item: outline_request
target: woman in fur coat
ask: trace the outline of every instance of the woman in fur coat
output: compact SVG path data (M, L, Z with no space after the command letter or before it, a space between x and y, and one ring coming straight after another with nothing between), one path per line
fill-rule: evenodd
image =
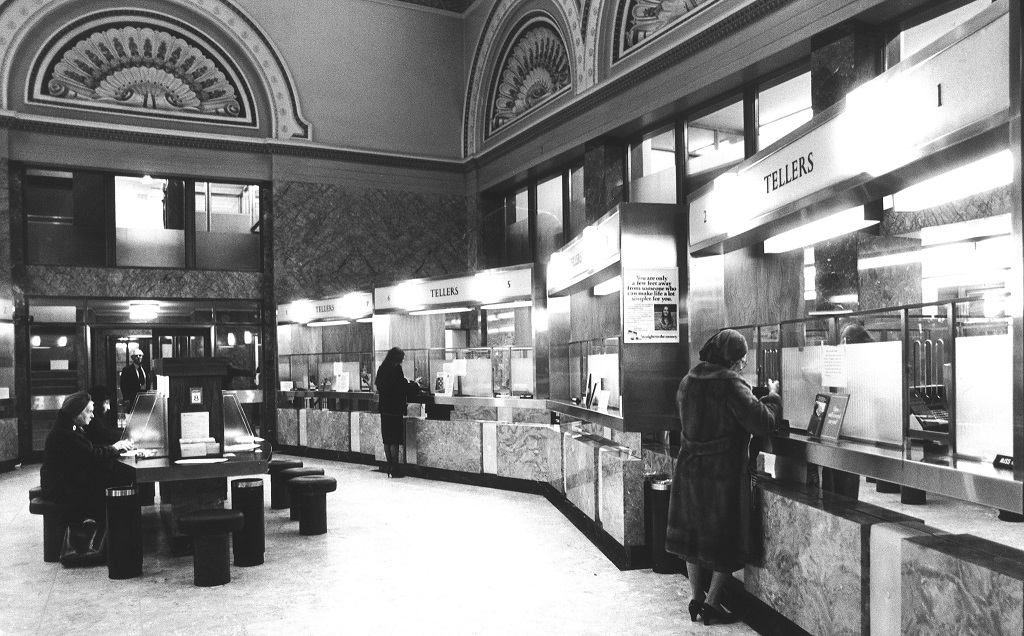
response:
M752 435L766 436L777 427L782 407L777 381L768 380L769 392L763 399L755 397L749 384L739 373L745 367L747 344L742 334L732 329L723 329L710 338L699 352L700 361L681 381L676 397L682 428L680 449L673 477L665 549L678 555L687 562L687 572L693 594L688 608L693 622L703 617L705 624L735 622L735 616L720 605L719 596L727 579L750 558L746 550L749 528L750 480L748 469L748 445Z

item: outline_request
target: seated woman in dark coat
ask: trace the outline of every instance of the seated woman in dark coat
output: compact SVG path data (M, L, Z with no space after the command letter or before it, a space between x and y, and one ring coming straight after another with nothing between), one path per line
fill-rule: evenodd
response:
M406 380L401 366L405 356L404 351L397 346L389 350L377 371L375 383L378 393L378 411L381 417L382 437L387 463L388 476L401 477L398 466L399 446L405 444L404 423L409 398L419 394L419 378L412 382Z
M94 408L89 392L81 391L67 397L58 412L56 421L46 438L43 461L40 472L40 484L45 498L66 505L70 511L69 522L80 523L87 519L95 520L100 530L100 537L105 523L105 488L122 480L114 473L114 460L122 450L130 449L132 442L125 440L109 444L93 444L83 432L93 418Z
M89 389L89 394L93 402L94 410L94 415L92 420L84 429L85 436L94 444L106 445L113 444L121 439L122 433L110 420L112 416L111 409L111 404L113 397L109 390L104 385L95 385Z
M741 333L727 328L712 336L700 350L700 362L682 379L676 398L682 427L681 444L672 484L665 549L685 559L693 596L688 608L693 622L702 616L705 624L734 622L736 618L719 604L719 596L726 581L750 557L744 550L750 501L750 479L748 471L748 445L752 435L766 436L776 427L781 414L781 399L778 393L778 383L769 379L769 394L760 399L755 397L750 386L739 372L745 366L747 344ZM706 587L707 574L711 574L710 584Z

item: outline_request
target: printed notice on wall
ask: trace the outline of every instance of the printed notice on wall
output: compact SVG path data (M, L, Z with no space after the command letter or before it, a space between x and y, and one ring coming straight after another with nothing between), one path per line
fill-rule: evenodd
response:
M677 268L662 269L624 270L622 274L623 290L624 342L631 343L653 342L664 343L679 343L678 313L679 289Z
M845 347L831 346L824 346L823 351L821 370L822 379L821 382L822 386L831 387L847 387L847 367L845 351Z

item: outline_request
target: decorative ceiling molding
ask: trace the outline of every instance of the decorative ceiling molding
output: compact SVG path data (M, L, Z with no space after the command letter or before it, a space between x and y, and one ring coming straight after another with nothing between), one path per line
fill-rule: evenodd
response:
M465 157L475 155L482 140L481 125L486 131L488 106L487 102L493 69L499 68L498 63L508 39L505 34L513 28L508 24L521 17L516 13L522 4L521 0L498 0L492 8L485 23L471 66L467 86L464 114L463 152ZM579 8L575 0L551 0L550 5L557 13L560 20L551 20L553 24L567 24L568 33L562 33L562 40L570 51L569 56L577 85L581 80L580 74L584 66L582 36L579 29L580 19Z
M126 16L109 13L101 17L96 16L65 30L46 45L32 66L26 101L72 108L109 110L151 117L196 120L257 128L258 123L249 88L233 64L201 34L171 21L137 13Z
M650 43L656 37L687 22L722 0L619 0L615 24L615 41L612 63L617 63L636 50Z
M535 16L526 21L509 39L506 49L493 77L488 101L487 124L485 135L487 137L569 89L571 85L571 70L565 45L555 25L543 16Z
M75 14L76 0L12 0L0 8L0 97L4 109L11 109L10 78L16 69L22 68L21 60L39 58L43 52L22 50L26 35L43 24L56 22L81 24L90 18L99 18L101 13L115 13L121 16L121 28L131 25L131 16L158 17L170 23L195 25L200 17L217 27L216 32L208 35L199 33L194 26L188 29L211 45L211 50L223 51L229 41L235 48L245 52L257 76L244 78L251 84L251 90L264 93L270 106L268 113L253 113L254 118L264 117L270 120L265 125L270 136L279 139L312 139L311 126L302 115L292 77L276 47L261 27L229 0L182 0L177 4L166 3L168 10L178 9L175 17L129 6L85 16ZM149 73L155 85L170 91L165 75ZM226 78L230 80L232 76L222 68ZM54 31L62 35L66 28ZM226 65L238 69L238 63ZM244 105L240 100L239 109L244 111ZM229 57L222 53L226 63Z

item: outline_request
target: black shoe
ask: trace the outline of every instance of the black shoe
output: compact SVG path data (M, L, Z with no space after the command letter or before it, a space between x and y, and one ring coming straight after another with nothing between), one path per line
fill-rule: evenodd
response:
M394 465L391 469L391 476L394 478L404 478L405 476L404 472L399 465Z
M704 626L715 624L729 624L737 622L739 620L736 614L725 610L724 608L720 609L706 603L703 603L700 613L703 617Z
M693 622L697 622L702 612L703 607L703 603L696 600L690 600L688 608L692 623Z

